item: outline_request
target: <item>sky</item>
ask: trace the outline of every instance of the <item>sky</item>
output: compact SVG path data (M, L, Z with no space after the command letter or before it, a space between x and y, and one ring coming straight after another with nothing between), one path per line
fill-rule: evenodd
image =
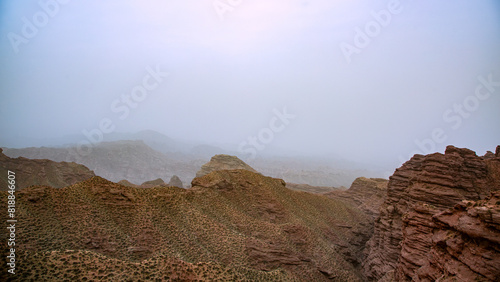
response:
M397 166L415 153L443 152L447 144L469 148L481 155L500 144L500 4L493 0L400 1L346 0L139 0L77 1L59 0L17 1L2 0L0 6L0 147L36 146L35 140L76 134L89 144L112 132L134 132L147 129L157 131L173 138L209 144L230 144L242 155L253 157L274 152L315 156L335 156L364 163Z

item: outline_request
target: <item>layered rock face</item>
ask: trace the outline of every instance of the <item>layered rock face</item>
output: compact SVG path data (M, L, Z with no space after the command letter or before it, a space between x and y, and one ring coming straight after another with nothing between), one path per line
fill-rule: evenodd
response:
M474 201L463 201L452 208L433 216L433 220L436 226L433 231L431 251L428 256L429 260L415 275L419 279L424 281L451 280L456 277L461 281L497 281L500 277L500 192L496 192L486 200Z
M449 210L464 201L479 201L480 205L496 191L500 190L500 151L498 147L494 156L480 157L470 150L448 146L444 154L437 153L424 156L416 155L396 171L388 183L387 197L380 209L380 215L375 223L374 234L367 244L367 257L363 265L366 276L371 280L389 280L393 278L398 281L433 281L437 279L457 279L461 281L471 278L488 281L493 277L491 273L495 273L496 277L500 277L500 269L490 265L492 260L497 257L500 249L497 241L484 237L486 233L481 231L481 226L493 226L498 219L493 219L493 213L483 219L471 212L469 220L463 215L469 213L465 207ZM491 250L482 257L476 254L472 257L475 246ZM486 208L494 211L494 206ZM489 269L480 272L480 268ZM479 225L469 225L474 222ZM463 227L468 226L468 232Z
M2 153L3 151L0 147L0 190L6 191L8 186L7 183L7 171L13 171L16 175L16 188L21 189L31 185L46 185L58 188L68 186L95 176L94 172L83 165L77 164L73 162L56 162L45 159L29 159L21 157L17 158L11 158Z
M358 177L352 184L349 189L342 191L334 191L323 195L330 198L342 200L350 204L366 214L365 220L361 221L359 225L353 227L347 226L342 226L349 229L351 240L345 244L337 244L344 256L355 266L359 268L365 256L364 252L367 241L372 237L374 222L378 215L378 209L384 201L387 190L387 186L388 180L379 178L372 178Z
M345 198L351 201L362 210L374 218L379 217L379 208L384 201L387 193L387 188L388 180L380 178L370 178L360 177L355 180L347 191L336 191L327 194L327 196Z
M200 170L196 173L196 177L200 177L205 175L213 171L226 170L242 169L257 173L259 173L247 164L235 156L232 156L223 154L219 154L212 157L210 161L202 166Z

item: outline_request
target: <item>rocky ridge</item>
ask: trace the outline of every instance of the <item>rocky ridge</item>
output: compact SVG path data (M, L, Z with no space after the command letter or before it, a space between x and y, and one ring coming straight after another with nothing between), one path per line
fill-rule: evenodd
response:
M438 278L444 281L471 279L482 281L494 281L490 277L500 277L500 269L494 260L499 253L498 238L497 229L493 228L498 220L494 200L484 200L500 190L500 145L493 156L480 157L470 150L448 146L444 154L417 155L397 169L389 180L386 199L380 209L380 214L375 223L373 235L367 245L367 257L363 264L365 274L370 280L387 281L394 279L398 281L433 281ZM479 249L486 248L490 250L482 257L473 254L470 250L477 249L476 244ZM473 209L463 203L474 203L487 208ZM488 215L483 218L479 217L482 212ZM487 224L489 232L485 232Z
M380 178L371 178L359 177L351 184L350 188L344 191L334 191L326 194L327 196L332 197L344 198L352 203L375 219L379 214L379 209L386 197L388 180Z
M42 147L42 148L5 149L6 155L13 157L23 156L32 159L42 158L60 162L60 161L75 162L84 165L94 171L96 175L117 182L125 179L130 182L137 185L153 179L170 177L175 174L188 183L191 181L202 162L190 161L179 161L172 158L168 155L154 150L142 141L138 140L123 140L125 141L105 142L98 143L87 152L80 154L77 147L51 148Z

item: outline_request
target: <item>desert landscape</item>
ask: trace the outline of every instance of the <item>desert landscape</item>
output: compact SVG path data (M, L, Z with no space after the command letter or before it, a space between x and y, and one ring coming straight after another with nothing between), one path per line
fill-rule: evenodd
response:
M397 170L389 179L359 177L348 189L335 188L327 192L311 185L288 184L284 180L263 175L235 156L217 155L200 168L188 189L160 182L129 185L112 182L75 163L22 158L11 158L0 152L2 170L15 169L19 178L30 175L31 184L20 183L16 193L16 237L21 239L16 242L16 278L2 272L3 281L212 281L496 281L500 274L500 147L482 157L469 150L448 146L444 154L416 155ZM2 232L0 239L7 251L8 233ZM7 198L8 192L2 190L0 197ZM4 213L3 221L9 220Z
M85 0L0 0L0 281L233 281L500 282L500 0L409 1L405 0Z

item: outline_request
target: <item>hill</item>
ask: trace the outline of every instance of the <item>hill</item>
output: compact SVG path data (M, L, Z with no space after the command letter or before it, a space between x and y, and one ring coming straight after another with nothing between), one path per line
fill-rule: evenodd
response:
M99 176L117 182L124 179L138 185L146 181L159 178L168 179L174 175L178 175L181 180L189 183L195 175L195 173L201 164L200 162L182 161L177 161L160 152L154 150L142 141L127 141L103 142L93 146L89 153L79 154L75 147L61 148L48 148L44 147L40 148L5 149L6 154L13 157L22 156L30 158L44 158L56 161L73 161L84 165L90 168Z
M257 173L259 173L247 164L235 156L232 156L223 154L219 154L212 157L210 161L202 166L200 170L196 173L196 177L200 177L205 175L213 171L222 170L243 169Z
M245 170L225 170L212 172L192 181L192 188L160 187L145 189L123 186L97 177L60 189L44 186L32 186L17 192L17 215L20 219L16 226L16 236L21 239L16 251L19 255L18 278L22 280L66 279L73 280L83 279L112 281L125 278L133 280L166 280L193 279L208 280L212 277L227 280L258 281L362 281L362 274L343 254L350 245L360 225L368 220L367 216L354 207L342 201L308 193L292 191L286 188L284 181ZM2 233L1 243L7 242L6 233ZM6 192L1 192L0 196L6 198Z
M56 162L45 159L29 159L21 157L17 158L11 158L2 153L3 151L0 147L0 189L6 191L8 186L7 178L9 170L14 172L16 176L16 189L21 189L33 185L46 185L58 188L64 187L90 178L95 176L94 172L82 165L72 162Z

